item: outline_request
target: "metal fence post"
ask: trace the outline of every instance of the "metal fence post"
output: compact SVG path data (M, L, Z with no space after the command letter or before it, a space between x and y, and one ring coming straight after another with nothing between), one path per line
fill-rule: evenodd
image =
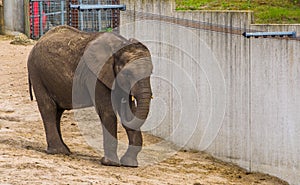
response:
M61 0L61 25L64 25L64 5L65 7L64 2L65 0Z
M40 38L43 34L43 1L40 1L39 4L39 36Z
M83 12L81 11L79 11L80 19L80 30L83 30L84 25L83 24ZM82 4L82 0L79 0L79 4L81 5Z
M101 10L99 10L98 13L98 31L102 31L102 17ZM98 4L101 4L101 1L98 0Z

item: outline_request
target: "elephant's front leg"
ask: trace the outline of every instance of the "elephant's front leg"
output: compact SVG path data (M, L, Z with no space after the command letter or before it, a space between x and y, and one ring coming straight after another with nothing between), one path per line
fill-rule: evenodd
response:
M120 162L117 153L118 140L117 139L117 118L113 109L113 107L111 101L111 92L107 87L100 83L97 83L95 91L95 106L98 114L101 120L103 133L103 138L104 156L101 160L102 165L113 166L120 166Z
M143 142L141 130L133 130L125 127L128 136L129 144L127 151L121 159L121 164L122 166L131 167L138 167L137 154L141 151Z
M115 115L113 113L115 112L108 111L110 112L106 111L104 113L100 114L102 124L103 136L103 137L104 157L101 159L101 163L104 165L113 166L120 166L120 162L118 157L117 154L117 147L118 143L117 138L117 119Z
M123 126L126 130L127 135L128 137L129 145L127 150L123 157L121 159L121 164L122 166L133 167L138 167L137 154L141 151L143 142L142 134L140 130L140 129L135 130L127 127L124 124ZM136 112L136 107L134 101L129 101L129 104L131 112L134 113ZM132 100L132 97L130 96L129 100Z

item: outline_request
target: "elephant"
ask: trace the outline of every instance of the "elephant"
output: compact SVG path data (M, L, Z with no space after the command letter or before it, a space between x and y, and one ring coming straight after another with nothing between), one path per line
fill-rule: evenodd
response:
M30 96L32 101L34 93L42 119L46 135L47 147L46 153L51 154L71 154L70 150L63 140L60 127L60 122L62 115L65 110L77 109L94 106L101 122L103 133L103 141L104 155L100 161L102 165L113 166L138 167L137 155L141 151L143 143L141 128L149 114L150 104L152 97L152 93L150 79L153 68L150 51L145 45L135 39L127 39L117 33L111 32L83 32L69 26L58 26L53 28L40 38L31 51L27 62ZM129 143L127 150L120 160L117 154L118 139L117 141L117 116L119 115L122 124L126 131Z

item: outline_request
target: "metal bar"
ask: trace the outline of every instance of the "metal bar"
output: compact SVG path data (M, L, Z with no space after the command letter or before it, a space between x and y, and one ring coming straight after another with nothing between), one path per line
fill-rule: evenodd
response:
M82 11L79 11L80 21L80 30L83 30L83 17L84 19ZM79 4L82 4L82 0L79 0ZM72 4L71 3L70 7L72 10L72 6L71 8Z
M67 12L65 11L63 12L58 12L46 13L42 14L45 16L56 15L62 14ZM40 17L40 15L31 15L30 18Z
M98 31L102 31L102 14L100 9L98 12L98 28L99 26Z
M108 16L108 11L105 11L105 15L106 25L106 30L108 27L108 21L109 23Z
M31 38L33 38L35 33L34 26L34 20L32 16L30 16L30 30L31 34L30 32ZM34 13L33 2L32 4L29 0L30 5L30 9L29 12L30 10L30 15L34 15Z
M95 22L95 16L96 16L95 12L91 12L92 14L92 23L96 23ZM95 26L96 25L92 24L92 30L96 30L95 27Z
M87 5L83 4L75 5L71 4L70 7L71 9L86 10L94 10L109 9L118 9L122 11L125 11L126 9L126 5Z
M64 9L65 3L64 5L64 0L61 0L61 25L64 25L64 13L65 13Z
M39 3L39 36L40 38L43 34L43 3L41 0Z
M102 29L102 19L101 10L98 10L98 31L101 31ZM101 1L98 0L98 4L101 4Z
M258 37L266 37L270 36L273 37L277 36L281 37L286 36L295 38L296 36L296 32L292 31L294 32L254 32L248 33L250 32L245 32L242 34L243 36L248 38L253 37L257 38Z

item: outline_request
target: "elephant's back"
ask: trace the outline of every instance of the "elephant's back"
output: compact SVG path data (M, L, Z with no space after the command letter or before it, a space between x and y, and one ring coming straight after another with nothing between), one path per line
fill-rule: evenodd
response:
M35 57L41 59L37 62L40 64L47 65L52 64L50 65L55 65L64 66L62 65L72 66L76 67L76 66L84 52L86 45L92 40L100 34L98 33L90 33L82 32L74 28L67 26L59 26L54 28L49 31L42 37L40 39L34 47L31 54L36 56Z
M92 32L84 32L69 26L63 25L64 26L59 26L55 27L50 30L44 35L39 39L38 44L46 44L49 46L52 44L54 48L63 46L72 50L77 51L84 49L88 42L89 42L102 33Z
M51 78L55 80L58 78L67 80L67 78L71 81L76 70L78 64L84 52L86 47L90 41L96 38L100 33L90 33L82 32L74 28L67 26L59 26L52 29L42 36L33 48L29 56L28 61L28 69L31 76L34 75L41 79L45 81Z

